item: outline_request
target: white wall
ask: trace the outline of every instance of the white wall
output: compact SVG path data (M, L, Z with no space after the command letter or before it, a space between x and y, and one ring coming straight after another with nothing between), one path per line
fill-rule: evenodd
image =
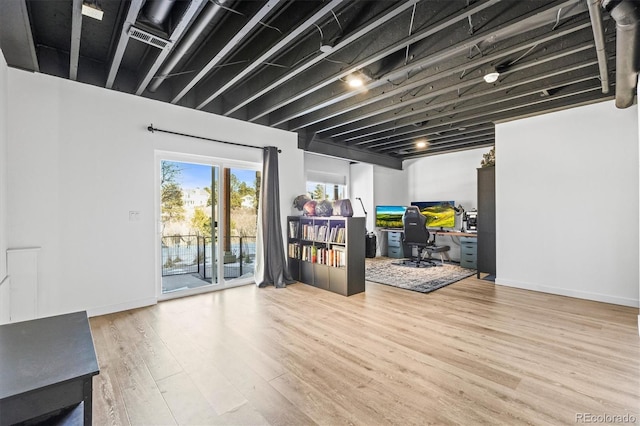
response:
M157 295L156 230L154 157L158 150L253 162L261 161L262 151L147 131L149 123L159 128L259 146L274 145L282 149L279 159L280 193L283 218L293 212L291 206L293 198L304 191L303 154L298 148L295 134L53 77L8 69L9 135L8 244L13 247L40 246L42 269L39 312L43 316L85 309L94 315L155 303ZM128 211L140 211L140 222L129 222Z
M349 167L350 164L349 160L340 159L323 155L306 152L304 154L304 165L306 180L310 180L311 175L324 175L331 179L325 181L325 182L332 183L339 181L346 185L349 181L350 168Z
M639 256L638 112L636 106L619 111L611 101L497 125L496 134L497 284L631 306L638 306Z
M360 197L367 212L367 230L370 232L375 232L377 239L377 255L386 250L385 243L386 235L375 228L375 209L376 205L404 205L408 204L408 196L409 186L405 170L398 170L362 163L355 163L351 165L351 183L352 193L354 197ZM355 199L354 210L356 216L361 215L362 208L359 201Z
M371 215L375 227L375 206L380 205L408 205L408 193L409 189L405 170L399 170L387 168L380 166L373 166L373 185L374 193L373 200L374 204L371 210ZM375 230L377 241L376 255L387 254L387 236L385 232L371 227L370 230Z
M399 170L378 166L374 166L374 201L376 205L406 205L408 202L408 196L410 189L407 180L407 175L405 170Z
M6 265L7 233L6 217L7 211L7 125L8 101L8 93L7 78L8 68L4 57L0 49L0 282L5 278L7 270Z
M405 162L405 168L409 184L409 201L440 201L453 200L457 205L461 204L467 211L477 207L477 170L480 166L483 155L491 149L488 147L422 158Z
M374 165L363 163L354 163L350 165L350 173L349 192L352 205L354 212L354 216L359 217L364 217L366 212L366 230L373 231L375 227L375 210L373 174L374 174ZM355 198L357 197L362 200L362 204Z

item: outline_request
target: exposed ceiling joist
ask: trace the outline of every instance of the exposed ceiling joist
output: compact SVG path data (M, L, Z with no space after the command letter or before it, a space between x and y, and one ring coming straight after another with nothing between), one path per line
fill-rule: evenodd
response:
M310 28L319 20L329 13L346 0L331 0L322 8L305 21L296 26L294 30L277 43L246 67L234 77L223 85L214 93L206 97L206 99L196 106L196 109L202 109L211 102L231 87L241 81L257 68L263 65L266 61L306 32Z
M358 97L358 92L354 91L340 94L313 106L309 107L283 118L278 114L273 117L274 125L280 125L292 120L290 129L295 131L307 127L352 111L358 110L371 104L422 87L427 87L440 79L454 75L461 76L466 75L474 70L481 71L485 64L497 62L502 58L508 57L551 42L590 27L589 22L580 22L554 32L549 35L524 42L508 48L494 51L487 55L478 55L461 64L450 68L445 65L438 71L420 79L406 77L414 69L427 68L427 62L432 62L432 58L425 58L379 78L366 86L368 95L366 99L351 100ZM396 88L393 82L400 78L405 81ZM343 105L342 109L330 108L336 104ZM294 120L299 117L303 117L304 119Z
M397 16L415 5L418 0L409 0L395 7L393 7L373 21L355 31L335 45L330 51L320 53L304 63L297 66L292 70L281 76L269 85L238 104L224 113L225 115L229 115L233 113L271 91L285 84L292 79L328 58L330 55L334 54L372 31L377 30ZM252 117L251 121L255 121L263 115Z
M70 55L69 78L71 80L76 80L77 78L78 67L80 47L82 24L82 0L73 0L72 9L71 41Z
M635 102L634 88L637 82L636 46L640 41L638 4L631 0L502 0L306 0L302 3L282 0L141 0L102 2L105 18L100 22L77 15L82 0L32 1L0 1L0 45L10 66L41 72L217 114L298 132L300 149L400 169L404 160L492 145L496 123L611 99L613 95L602 92L605 86L614 86L622 107ZM358 90L347 85L353 73L367 79ZM632 22L634 29L620 37L617 23ZM490 72L498 72L497 80L487 83L483 77ZM417 141L428 142L422 149Z
M224 59L230 53L239 46L244 39L253 32L255 28L261 24L262 20L266 18L269 14L273 12L276 7L282 0L268 0L249 20L215 56L187 83L171 101L171 103L176 103L186 95L199 82L208 75L211 70Z
M131 0L128 12L124 23L121 28L118 43L113 57L111 63L105 86L108 89L112 89L126 49L129 41L128 33L131 26L134 25L140 12L145 0Z
M345 78L350 74L385 58L392 54L402 50L413 44L425 39L448 27L465 20L470 16L483 10L500 1L501 0L485 0L471 6L461 14L450 17L435 25L411 35L379 51L375 54L353 64L344 70L326 77L320 82L297 93L293 96L287 96L275 103L269 106L260 106L261 112L252 116L248 121L254 121L295 101L319 91L332 83Z

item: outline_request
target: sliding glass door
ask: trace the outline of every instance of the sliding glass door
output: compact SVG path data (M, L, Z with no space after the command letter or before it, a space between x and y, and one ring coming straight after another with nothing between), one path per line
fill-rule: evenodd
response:
M161 295L176 293L218 284L218 277L215 266L216 265L218 224L217 215L217 183L219 179L219 167L209 165L167 160L161 160L160 210L161 226L160 244L161 248Z
M206 164L184 160L179 156L174 158L170 156L159 160L160 176L160 238L161 298L168 298L244 284L252 283L255 260L255 240L257 225L257 212L260 178L260 172L253 166L218 163Z

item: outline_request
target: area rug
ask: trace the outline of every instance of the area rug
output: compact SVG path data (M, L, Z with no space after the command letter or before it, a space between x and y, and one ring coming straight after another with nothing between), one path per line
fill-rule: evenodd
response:
M400 259L392 259L384 257L377 257L375 258L366 258L365 267L365 280L410 290L424 293L428 293L461 280L475 274L475 270L463 268L455 264L439 264L436 266L415 268L415 266L406 265L402 265Z

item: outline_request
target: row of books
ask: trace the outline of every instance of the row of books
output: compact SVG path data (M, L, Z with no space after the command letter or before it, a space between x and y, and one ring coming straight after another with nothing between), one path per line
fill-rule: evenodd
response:
M301 257L302 250L301 249L301 245L297 243L289 243L288 246L288 257L296 259L300 259Z
M288 224L288 228L289 238L298 238L299 224L299 222L295 221L289 221Z
M295 243L290 243L288 246L288 255L293 258L302 260L308 262L321 264L333 267L346 267L346 254L345 249L341 247L337 248L322 248L311 245L302 245Z
M345 241L345 228L340 226L335 226L331 228L326 225L318 225L302 224L302 233L301 238L306 240L327 242L344 243Z

